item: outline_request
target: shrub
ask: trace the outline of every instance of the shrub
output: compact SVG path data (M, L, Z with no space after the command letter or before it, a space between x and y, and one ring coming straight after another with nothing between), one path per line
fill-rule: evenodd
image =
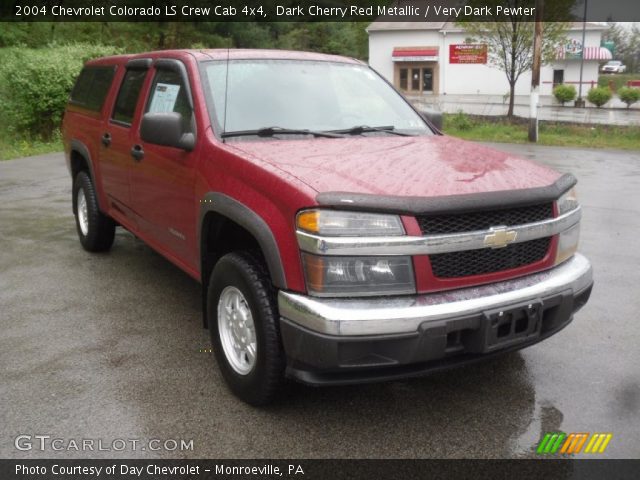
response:
M621 87L618 91L618 95L621 101L627 104L627 109L634 103L638 102L640 99L640 88L626 87Z
M576 99L577 93L576 88L572 85L559 84L553 89L553 93L556 99L564 105L566 102L570 102Z
M19 47L4 49L0 66L0 120L11 133L34 136L49 139L55 130L59 127L68 97L75 80L85 61L93 58L116 53L116 47L88 44L72 44L68 45L51 45L44 48L34 49Z
M460 110L455 114L450 117L450 122L451 126L455 129L464 131L469 130L473 127L473 123L471 119L465 113Z
M587 98L589 102L595 105L599 108L603 105L607 103L612 97L612 93L610 89L605 87L596 87L591 89L588 93Z

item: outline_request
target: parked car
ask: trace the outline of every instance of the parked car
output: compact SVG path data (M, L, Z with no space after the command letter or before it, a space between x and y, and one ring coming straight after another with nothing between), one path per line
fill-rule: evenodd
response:
M609 61L601 67L601 73L624 73L626 70L626 66L620 61L611 60Z
M209 329L217 363L232 392L255 406L271 401L285 377L313 385L337 385L411 377L530 346L562 330L589 298L593 275L588 259L577 253L581 208L576 200L575 177L488 147L446 136L365 63L348 58L312 53L258 50L206 50L202 51L165 51L103 58L87 62L75 85L63 121L64 147L73 183L72 204L81 245L90 252L110 250L117 225L126 229L203 284L203 322Z

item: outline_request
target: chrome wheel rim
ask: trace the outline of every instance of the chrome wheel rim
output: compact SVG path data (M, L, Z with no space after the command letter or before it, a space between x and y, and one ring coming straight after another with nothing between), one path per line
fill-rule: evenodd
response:
M234 371L241 375L247 375L254 368L256 361L257 346L254 323L250 309L245 297L240 290L232 286L227 286L221 293L217 308L218 328L222 347L226 358Z
M88 213L86 197L85 198L84 189L80 188L77 194L77 213L78 221L81 232L83 236L87 235L89 230Z

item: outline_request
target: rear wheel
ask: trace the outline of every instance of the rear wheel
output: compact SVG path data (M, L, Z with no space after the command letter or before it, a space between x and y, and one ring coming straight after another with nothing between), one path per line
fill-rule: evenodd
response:
M110 249L113 243L115 235L115 223L108 217L99 210L94 186L89 176L85 171L81 171L76 176L73 187L73 201L77 232L81 243L84 249L88 251L95 252L105 251Z
M279 321L275 299L275 292L263 260L259 255L247 252L235 252L223 256L214 267L209 284L207 295L207 307L208 323L214 352L219 369L232 392L244 401L253 405L263 405L269 403L276 394L283 380L285 363L279 332Z

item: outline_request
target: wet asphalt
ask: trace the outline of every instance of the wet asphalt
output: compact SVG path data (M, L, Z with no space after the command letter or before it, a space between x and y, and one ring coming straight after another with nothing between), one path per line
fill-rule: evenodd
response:
M317 389L289 383L279 403L259 410L237 401L226 389L209 349L208 333L200 324L200 285L125 231L119 231L111 253L95 255L84 251L77 240L70 202L71 183L61 153L0 162L0 458L154 458L263 458L351 458L534 457L536 444L545 432L610 432L614 435L603 457L640 459L640 152L631 152L508 145L494 145L577 175L583 209L581 251L593 261L596 282L590 302L566 329L538 345L482 363L413 380L363 386ZM15 437L22 434L62 438L66 447L71 440L100 439L108 448L115 439L193 440L193 451L114 450L89 452L40 450L20 451L13 446Z

